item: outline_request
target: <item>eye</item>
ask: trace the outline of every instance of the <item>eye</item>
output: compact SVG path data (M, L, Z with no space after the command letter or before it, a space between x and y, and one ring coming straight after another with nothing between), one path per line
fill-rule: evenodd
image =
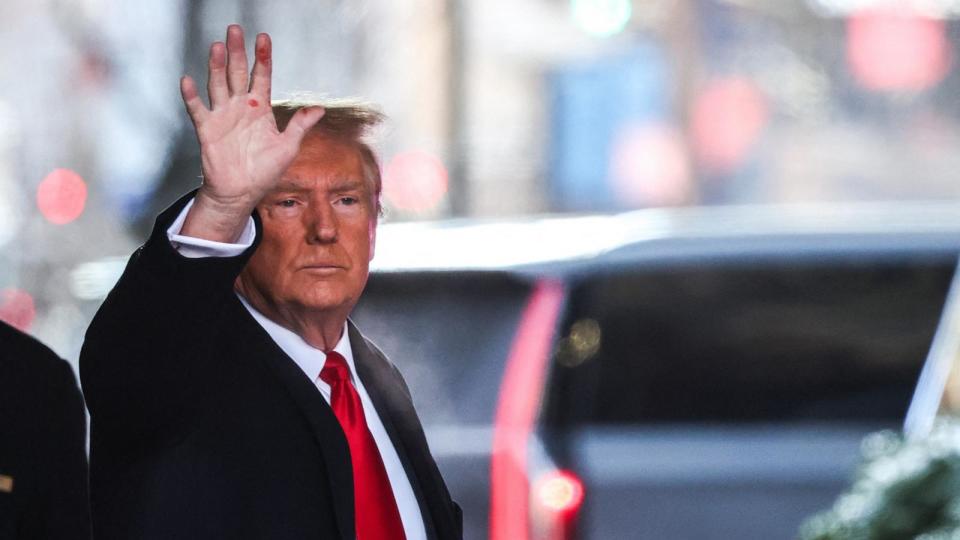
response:
M295 206L297 202L293 199L285 199L280 201L276 204L284 208L291 208Z
M341 204L348 205L353 205L359 202L359 201L356 197L352 197L346 196L348 197L341 197L339 200Z

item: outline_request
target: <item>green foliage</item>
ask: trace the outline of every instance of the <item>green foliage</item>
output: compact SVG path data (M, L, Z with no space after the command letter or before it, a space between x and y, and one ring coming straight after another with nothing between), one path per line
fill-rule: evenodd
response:
M892 432L882 432L868 436L862 444L863 460L856 473L853 485L849 491L839 497L831 509L809 518L800 529L801 540L960 540L960 423L956 420L941 420L927 438L911 440Z

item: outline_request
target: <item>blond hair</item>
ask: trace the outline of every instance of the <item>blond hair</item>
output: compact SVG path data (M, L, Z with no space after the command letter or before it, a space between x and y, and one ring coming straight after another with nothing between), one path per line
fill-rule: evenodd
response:
M384 121L385 116L376 106L360 100L342 99L293 98L285 100L276 100L271 103L274 116L279 130L283 131L296 112L307 107L319 106L325 108L325 113L318 123L311 128L310 132L327 136L337 140L353 144L357 146L369 180L372 182L375 206L378 214L382 213L381 202L382 182L379 158L369 143L374 129Z

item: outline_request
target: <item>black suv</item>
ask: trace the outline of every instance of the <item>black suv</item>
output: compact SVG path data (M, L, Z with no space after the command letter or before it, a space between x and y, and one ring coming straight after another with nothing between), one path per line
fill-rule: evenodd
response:
M433 451L453 493L463 507L467 539L773 539L794 537L802 518L829 506L847 484L864 435L882 428L924 430L936 413L953 350L954 328L942 324L960 252L960 207L940 205L803 208L739 208L637 212L610 216L532 219L521 222L464 222L381 226L375 270L354 318L397 364L409 383Z

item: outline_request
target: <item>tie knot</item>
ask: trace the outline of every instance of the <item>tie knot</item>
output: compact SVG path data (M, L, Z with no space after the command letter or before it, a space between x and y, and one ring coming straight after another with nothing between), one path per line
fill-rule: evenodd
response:
M332 386L334 383L349 380L349 370L345 358L340 354L334 351L331 351L326 354L326 360L320 374L320 379Z

